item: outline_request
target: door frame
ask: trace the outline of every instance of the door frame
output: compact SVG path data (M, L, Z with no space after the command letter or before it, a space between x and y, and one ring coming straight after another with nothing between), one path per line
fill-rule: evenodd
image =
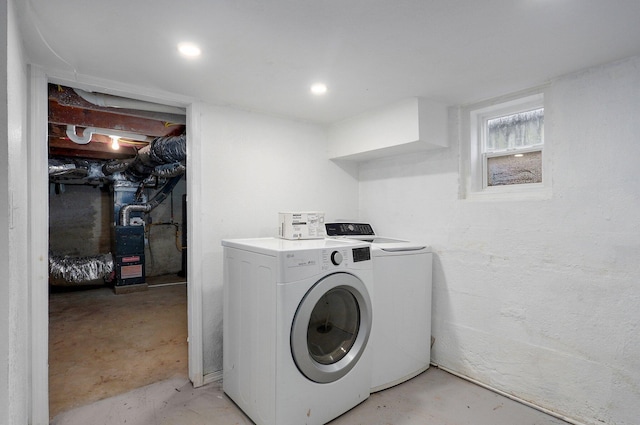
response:
M202 165L200 160L202 104L191 98L173 94L61 71L49 71L35 65L29 65L28 78L29 103L28 108L28 161L29 239L28 243L29 257L29 312L31 331L30 351L31 425L49 425L48 360L49 319L48 314L48 283L49 215L48 202L42 202L49 197L47 136L48 128L48 83L58 83L89 91L95 91L140 100L186 108L187 138L187 189L188 205L187 212L189 251L187 258L188 281L187 290L188 337L188 360L189 378L195 387L204 386L202 314L202 260L203 244L200 218L195 212L199 211L202 198L200 187Z

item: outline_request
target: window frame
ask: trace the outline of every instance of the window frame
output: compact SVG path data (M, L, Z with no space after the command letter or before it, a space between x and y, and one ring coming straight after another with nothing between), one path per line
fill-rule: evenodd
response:
M488 120L504 116L533 110L541 108L545 108L545 123L547 123L547 111L544 100L544 93L541 89L523 94L500 98L477 105L472 105L463 109L469 137L468 144L466 189L463 193L463 197L467 199L509 199L550 197L550 182L549 169L546 165L545 147L548 143L547 124L543 133L543 143L520 148L513 148L492 152L486 152L485 145ZM528 183L488 186L487 159L490 158L537 151L541 152L542 182L538 183Z

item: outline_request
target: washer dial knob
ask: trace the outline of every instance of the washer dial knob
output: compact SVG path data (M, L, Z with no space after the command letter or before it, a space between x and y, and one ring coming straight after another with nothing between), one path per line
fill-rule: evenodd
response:
M331 255L331 262L335 265L337 266L341 264L343 260L343 257L341 253L337 251L333 251Z

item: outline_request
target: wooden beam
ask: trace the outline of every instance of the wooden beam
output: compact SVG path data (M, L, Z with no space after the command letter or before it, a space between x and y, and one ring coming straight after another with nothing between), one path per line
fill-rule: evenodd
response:
M178 124L185 125L186 121L186 110L182 113L177 114L173 113L159 112L108 106L102 106L89 102L82 97L72 88L54 84L49 84L48 98L64 106L100 111L122 115L136 117L140 117L158 121L172 122ZM114 99L119 96L113 96Z
M54 101L49 100L49 123L61 125L74 125L82 127L93 127L111 129L139 134L154 137L181 135L184 131L184 125L176 125L160 121L117 114L65 106L63 106Z
M135 148L130 146L121 146L119 150L112 150L109 143L91 142L85 145L80 145L63 138L49 137L49 155L54 156L77 157L89 159L123 159L135 157L137 152Z
M185 132L185 124L173 124L162 120L155 116L149 116L149 112L99 106L86 101L70 88L49 83L49 109L48 113L49 123L49 154L58 156L82 157L95 159L129 158L135 156L136 150L143 147L155 137L177 136ZM121 148L118 152L111 149L111 139L106 135L93 133L90 143L84 145L73 143L66 134L68 124L78 127L76 131L78 135L82 135L85 127L92 127L122 131L147 136L147 142L120 141Z
M56 125L50 123L48 133L49 138L56 138L70 140L66 133L67 128L63 125ZM120 139L120 144L124 146L129 146L141 148L149 144L152 138L146 138L150 141L136 141L124 139ZM113 142L110 137L106 135L96 133L92 135L91 142L110 144ZM79 127L76 131L78 136L83 136L83 128Z

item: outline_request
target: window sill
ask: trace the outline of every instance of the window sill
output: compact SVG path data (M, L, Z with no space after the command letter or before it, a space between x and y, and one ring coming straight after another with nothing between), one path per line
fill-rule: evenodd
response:
M547 200L552 198L552 192L551 188L537 184L535 185L519 185L488 188L482 191L468 193L465 199L471 201L520 201L543 200Z

